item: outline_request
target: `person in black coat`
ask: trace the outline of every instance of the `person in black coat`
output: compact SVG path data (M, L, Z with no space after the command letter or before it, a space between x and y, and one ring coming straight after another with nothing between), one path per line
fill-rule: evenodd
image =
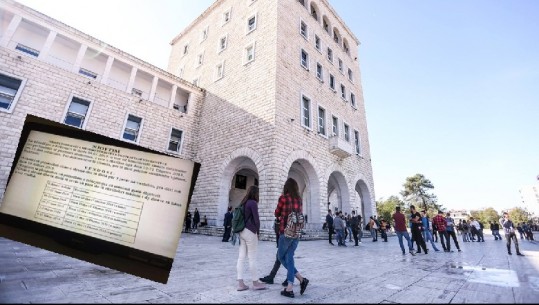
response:
M200 222L200 215L197 208L195 208L193 220L193 229L196 230L198 226L198 225Z
M185 233L188 233L190 229L191 225L191 213L189 212L187 212L185 222Z
M222 242L228 242L230 238L232 222L233 215L231 211L233 209L229 205L228 210L225 214L224 219L224 232L222 240Z
M329 239L329 243L332 245L334 245L332 241L332 237L334 230L334 226L333 219L334 221L332 214L331 209L328 209L328 213L326 216L326 220L328 231Z

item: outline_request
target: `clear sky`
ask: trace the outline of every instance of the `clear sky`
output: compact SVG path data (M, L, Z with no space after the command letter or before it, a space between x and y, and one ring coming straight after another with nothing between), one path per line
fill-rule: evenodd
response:
M493 207L497 210L520 206L519 187L538 183L539 167L539 0L506 1L478 0L429 1L329 0L336 11L361 42L359 57L371 149L376 199L398 195L406 178L420 172L431 180L440 203L447 208L475 209ZM172 39L215 1L211 0L19 0L24 4L161 68L166 69Z

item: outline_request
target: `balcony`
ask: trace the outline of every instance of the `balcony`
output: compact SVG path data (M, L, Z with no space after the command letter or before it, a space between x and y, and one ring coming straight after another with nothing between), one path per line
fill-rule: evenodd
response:
M343 139L339 137L335 136L329 138L329 146L330 152L341 158L345 158L348 157L353 154L353 148L351 144Z

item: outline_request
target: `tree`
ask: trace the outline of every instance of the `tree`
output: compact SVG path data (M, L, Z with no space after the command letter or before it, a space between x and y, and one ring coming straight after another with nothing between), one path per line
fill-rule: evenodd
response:
M513 222L516 225L520 223L525 222L527 223L530 219L530 213L525 209L519 207L515 207L508 212L510 216L510 218Z
M400 193L406 201L410 204L414 204L426 210L429 210L429 206L433 207L437 210L440 206L437 203L437 197L433 194L428 193L428 190L433 189L434 187L431 181L421 174L417 174L414 176L406 178L406 182L403 184L404 190Z
M404 202L396 196L390 196L389 198L385 200L381 200L376 202L377 213L379 217L391 222L392 216L395 211L395 207L398 206L403 206Z
M495 209L491 208L485 208L487 209L479 210L474 210L470 211L470 216L482 223L486 228L490 228L490 223L493 222L498 222L501 216L498 213Z

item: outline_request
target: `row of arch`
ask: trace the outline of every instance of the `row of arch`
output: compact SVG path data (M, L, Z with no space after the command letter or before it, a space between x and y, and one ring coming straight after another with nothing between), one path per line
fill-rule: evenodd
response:
M223 163L219 172L222 173L220 178L218 206L218 215L223 215L229 206L235 207L239 204L249 186L259 183L261 195L271 191L280 193L286 179L293 178L298 184L303 201L303 211L308 219L308 225L314 228L320 228L325 219L328 208L334 211L338 209L349 213L353 210L362 215L364 220L375 213L371 188L364 175L358 172L351 180L347 179L342 168L337 163L324 170L320 170L314 159L307 151L296 151L290 154L277 169L273 168L270 170L282 171L281 180L277 182L273 180L271 185L266 176L270 169L265 166L260 155L255 151L249 148L241 148L230 154ZM277 202L267 203L265 207L263 201L260 207L271 213L275 207ZM235 187L238 174L247 182L241 190ZM262 222L263 227L270 228L273 218ZM217 225L222 225L222 220L217 219Z
M340 34L340 31L335 27L332 28L329 20L325 14L319 19L320 11L317 4L312 0L308 6L307 4L308 0L297 0L303 7L308 8L311 16L318 22L322 22L322 26L326 33L330 35L337 44L342 47L347 54L350 55L350 50L348 40ZM332 31L329 30L332 29Z

